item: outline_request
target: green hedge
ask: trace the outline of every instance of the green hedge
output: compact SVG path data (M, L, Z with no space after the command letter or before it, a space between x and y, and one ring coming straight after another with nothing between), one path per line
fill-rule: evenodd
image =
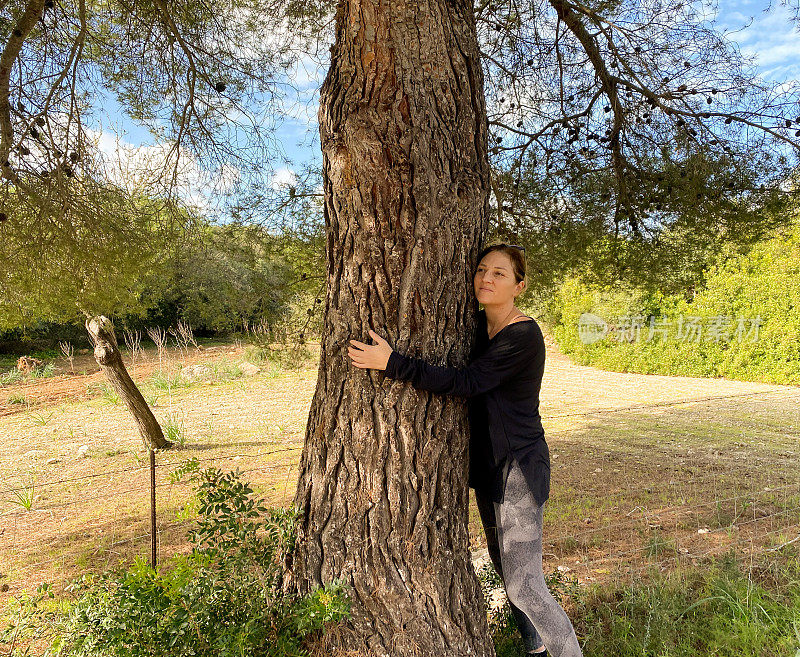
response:
M667 295L624 287L606 288L591 287L576 276L568 279L560 286L547 311L553 334L560 348L577 362L615 371L725 378L783 384L800 384L800 220L770 239L757 243L748 253L725 257L706 272L706 285L689 301L679 295ZM613 325L625 315L640 315L648 318L638 341L619 342L606 337L592 344L584 344L579 337L578 322L582 313L593 313ZM701 317L702 334L699 342L675 340L675 333L680 315ZM730 340L710 341L706 332L711 321L720 316L728 316L732 330ZM664 342L657 336L648 342L650 316L672 320L670 338ZM746 331L753 328L749 320L760 318L757 340L734 338L739 317L747 319L743 326Z

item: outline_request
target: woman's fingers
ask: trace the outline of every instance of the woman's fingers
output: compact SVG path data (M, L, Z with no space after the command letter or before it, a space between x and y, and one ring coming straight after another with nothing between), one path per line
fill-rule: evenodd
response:
M348 354L351 359L355 362L363 364L365 361L363 352L358 351L348 347Z
M374 331L374 330L370 329L369 332L373 339L380 343L383 343L387 341L381 336Z
M364 368L368 366L365 361L355 357L351 354L350 353L351 363L355 366L360 368Z

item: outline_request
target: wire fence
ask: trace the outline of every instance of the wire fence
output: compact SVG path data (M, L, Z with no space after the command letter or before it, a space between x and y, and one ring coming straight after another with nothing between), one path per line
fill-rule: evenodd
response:
M585 580L598 580L612 571L633 574L654 567L664 569L679 563L691 563L735 548L752 554L777 550L800 540L800 462L796 439L789 436L778 452L762 449L757 440L740 442L737 454L720 452L697 459L691 466L698 471L690 477L679 468L660 462L664 455L635 440L621 445L627 449L614 452L620 445L597 432L597 441L577 444L557 435L550 443L552 455L572 456L571 464L609 465L599 457L611 453L617 473L606 480L586 469L573 475L570 466L559 469L551 490L558 492L546 506L544 546L546 563ZM102 569L147 553L153 535L148 524L150 497L150 465L145 461L35 483L39 498L27 509L19 503L0 511L0 569L10 582L27 583L39 580L64 581L85 571ZM200 464L239 470L272 506L288 506L293 497L301 448L299 436L294 441L245 450L236 444L215 446L213 456L195 456ZM189 483L169 477L189 457L178 452L158 452L155 465L157 499L156 544L160 560L190 548L185 532L193 521L180 513L193 496ZM578 413L554 414L549 417L607 417L626 411L649 411L688 403L681 400L669 403L639 404L624 408L593 409ZM6 483L0 485L0 500L20 499L30 493L30 485ZM481 545L480 524L473 509L470 525L474 545ZM707 397L704 401L771 394L767 392ZM660 481L652 476L653 468L662 468Z

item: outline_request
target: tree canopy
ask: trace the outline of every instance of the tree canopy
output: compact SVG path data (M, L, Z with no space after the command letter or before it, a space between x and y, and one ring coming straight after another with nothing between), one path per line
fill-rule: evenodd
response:
M644 279L658 279L687 258L686 243L671 236L691 234L700 254L719 239L746 240L761 233L767 215L758 208L778 208L786 195L795 193L800 120L797 83L766 83L729 37L716 26L713 4L680 0L604 0L586 4L572 0L480 1L474 4L487 101L496 231L532 245L541 272L557 273L569 262L594 258L616 276L656 271ZM58 255L77 227L97 240L127 236L132 198L162 199L176 222L187 215L179 207L200 201L202 212L219 219L282 225L286 210L302 196L318 194L320 170L299 172L300 181L288 189L272 189L268 182L271 164L283 154L275 131L287 109L293 66L304 60L324 66L330 57L334 14L345 5L331 1L245 0L76 0L8 0L0 4L0 158L2 162L0 226L5 244L35 253L43 272L87 266L98 256L92 249L74 248L72 261ZM157 144L121 166L104 155L89 121L112 96L130 120L150 130ZM26 260L16 257L2 266L7 295L18 294L23 279L15 269ZM40 248L45 233L63 247ZM128 202L109 203L110 196Z

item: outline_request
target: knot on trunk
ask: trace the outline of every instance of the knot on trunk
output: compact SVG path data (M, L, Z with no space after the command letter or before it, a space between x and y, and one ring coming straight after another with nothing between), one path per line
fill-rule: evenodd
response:
M98 316L90 318L86 322L86 328L95 347L94 353L97 360L106 359L112 356L118 349L118 344L115 335L113 322L108 318L104 316Z

